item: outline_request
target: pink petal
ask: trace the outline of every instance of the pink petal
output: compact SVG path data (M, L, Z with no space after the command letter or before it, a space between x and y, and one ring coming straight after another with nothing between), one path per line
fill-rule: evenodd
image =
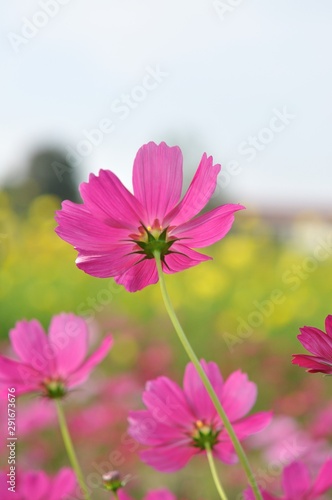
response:
M67 386L72 387L77 385L85 381L89 376L91 371L105 358L112 346L113 340L110 335L105 337L103 341L97 350L72 374L69 376Z
M110 249L108 253L102 253L80 252L76 260L77 267L90 275L102 278L113 277L126 272L136 265L141 259L143 255L132 253L135 249L133 243L122 244L112 249Z
M73 314L62 313L53 317L49 329L49 340L52 346L55 355L57 371L59 375L64 377L68 375L81 365L86 355L88 347L88 332L86 323L83 319Z
M285 467L283 471L282 482L283 486L283 490L286 497L290 499L299 499L309 491L310 487L310 478L309 473L307 467L303 463L295 461L291 464Z
M182 271L189 268L208 260L212 260L212 258L206 255L197 252L185 246L178 243L174 243L170 249L174 252L181 252L179 253L172 253L166 256L165 259L166 265L163 265L163 270L166 274L170 274Z
M327 334L331 339L332 337L332 315L328 315L326 318L325 323L325 329Z
M120 489L118 492L118 496L119 500L132 500L132 498L128 495L127 494L123 489Z
M32 471L30 472L26 472L21 479L21 483L19 488L25 498L32 498L35 500L43 500L46 498L50 488L50 481L46 474L42 471Z
M328 374L332 374L332 360L327 361L323 358L319 358L315 356L298 354L299 355L293 355L292 363L300 366L307 369L307 371L311 373L315 373L320 372Z
M172 493L165 489L159 489L150 492L147 494L144 500L176 500L176 498Z
M16 395L22 394L38 390L40 390L40 385L44 377L40 372L35 370L30 366L24 363L1 356L0 357L0 386L6 386L6 390L10 386L15 387L16 391Z
M85 204L88 210L98 218L114 227L127 228L132 231L137 230L144 215L144 211L140 203L124 186L114 173L106 170L100 170L98 177L90 173L89 182L80 184L80 191Z
M192 408L197 420L212 419L216 416L216 410L198 374L196 369L192 363L188 363L186 367L184 378L184 391L189 404ZM223 380L218 367L213 361L208 363L201 359L201 364L220 400L223 387Z
M324 464L319 472L311 492L311 498L319 498L319 496L329 490L329 488L332 488L332 459L328 459Z
M182 224L197 215L206 205L210 199L216 187L218 174L221 168L219 164L213 165L213 160L211 156L209 157L204 153L193 179L183 199L166 217L165 226L170 224L176 226Z
M158 411L153 411L142 410L138 411L133 411L129 413L128 421L130 425L128 433L141 444L149 446L154 446L176 441L180 441L184 439L183 431L177 425L172 425L172 421ZM188 437L188 443L191 441Z
M166 377L159 377L152 381L149 381L146 385L146 389L143 394L143 402L150 411L156 420L158 420L163 423L174 424L185 429L189 426L190 427L195 421L195 417L190 408L183 392L179 386L174 382Z
M243 419L242 421L237 422L233 424L233 427L237 436L241 440L245 439L251 435L259 432L267 427L271 421L272 417L272 412L259 412Z
M152 226L157 218L161 224L165 216L178 202L181 194L182 186L182 154L179 147L169 147L163 142L157 146L154 142L150 142L139 149L134 162L133 171L133 184L135 196L142 204L145 208L147 217L146 224Z
M213 455L217 458L224 463L229 464L234 464L238 462L238 458L233 446L230 441L222 441L218 443L213 447Z
M193 456L198 453L197 449L179 443L175 443L167 446L156 447L140 452L139 455L142 461L159 471L164 472L174 472L184 467L190 459Z
M179 238L181 243L194 248L199 248L208 246L218 241L224 237L230 229L234 220L234 212L243 209L244 207L240 205L229 204L216 208L188 222L178 226L170 232L170 235Z
M17 355L21 360L46 376L50 376L54 371L55 366L54 359L54 353L47 337L40 323L36 320L28 321L24 320L16 323L15 327L11 330L9 334L13 348Z
M52 489L48 496L48 500L58 500L64 498L74 493L75 488L77 484L76 478L75 474L72 469L68 468L62 468L53 479Z
M326 358L332 359L332 338L331 338L320 330L312 327L305 327L300 329L301 334L297 337L301 343L304 347L306 349L313 354Z
M222 399L221 401L224 409L230 421L235 421L241 418L249 412L255 403L257 396L257 389L256 384L248 380L248 376L239 370L232 373L225 382L223 388Z
M122 284L129 292L135 292L144 288L149 285L154 284L158 282L158 275L156 265L154 259L145 260L139 263L134 265L126 271L118 276L113 277L118 284Z
M56 220L59 225L55 231L62 239L73 245L76 249L87 250L93 252L107 252L121 241L127 238L130 231L126 228L113 227L95 217L84 205L80 205L69 201L62 202L62 210L56 212Z

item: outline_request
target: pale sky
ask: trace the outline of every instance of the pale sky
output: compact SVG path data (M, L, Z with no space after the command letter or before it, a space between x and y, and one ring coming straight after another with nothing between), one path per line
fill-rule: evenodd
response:
M111 168L130 188L132 163L138 147L151 140L177 144L183 149L185 170L188 177L193 173L203 152L213 155L215 162L223 164L224 174L220 184L226 196L246 205L263 207L276 205L331 208L332 154L331 127L332 47L332 4L329 0L313 1L228 0L216 2L212 0L93 0L11 0L6 7L6 17L1 22L2 93L1 100L0 182L11 172L17 176L33 151L45 145L58 145L64 152L75 151L80 180L86 180L89 172L97 172L101 168ZM90 132L101 127L105 132Z

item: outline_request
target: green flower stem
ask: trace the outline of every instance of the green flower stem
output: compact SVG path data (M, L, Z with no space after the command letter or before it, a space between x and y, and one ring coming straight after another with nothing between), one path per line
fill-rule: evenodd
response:
M89 500L90 498L89 492L85 483L81 469L77 459L66 421L64 413L60 399L54 399L57 411L58 419L61 432L66 450L68 457L72 467L75 472L79 485L83 493L85 500Z
M117 492L115 491L113 491L113 495L115 500L119 500L119 497Z
M162 269L161 261L159 252L154 252L158 273L160 286L162 295L166 309L176 332L189 358L194 365L215 407L217 412L221 419L234 447L242 466L247 476L249 484L251 486L256 500L263 500L258 486L246 455L242 446L236 435L232 426L220 402L218 397L213 388L197 357L186 336L177 317L169 297L166 286Z
M206 443L205 446L207 456L212 476L217 490L221 499L224 500L228 500L226 495L219 480L214 461L213 456L210 445L209 443Z

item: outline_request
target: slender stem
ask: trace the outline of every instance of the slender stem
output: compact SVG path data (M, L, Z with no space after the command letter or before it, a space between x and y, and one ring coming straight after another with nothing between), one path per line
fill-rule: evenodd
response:
M227 497L223 489L218 476L215 465L211 448L209 443L206 443L205 446L207 456L212 476L217 490L221 499L223 500L227 500Z
M249 484L252 488L256 500L263 500L258 486L246 455L242 446L236 435L232 426L221 404L217 395L214 390L210 381L203 369L181 326L169 297L166 286L162 269L159 251L154 253L157 267L161 291L165 306L175 330L189 358L194 365L215 407L217 412L220 417L229 436L243 468L247 476Z
M113 495L115 500L119 500L119 497L117 492L115 491L113 491Z
M75 472L77 479L84 496L84 500L89 500L90 497L89 492L85 483L81 469L77 459L76 455L71 438L66 421L63 409L61 403L59 399L55 399L55 403L57 411L58 419L61 432L64 443L68 457L72 467Z

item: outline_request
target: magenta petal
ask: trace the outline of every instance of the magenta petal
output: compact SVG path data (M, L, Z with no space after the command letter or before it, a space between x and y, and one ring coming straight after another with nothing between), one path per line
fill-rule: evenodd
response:
M77 267L90 275L101 278L114 277L131 269L141 260L141 255L132 253L133 251L133 246L130 242L129 244L120 244L116 247L112 249L107 253L92 253L83 251L79 253L76 262Z
M178 243L174 243L171 248L173 252L180 252L178 253L171 253L165 257L165 261L166 265L163 265L163 271L167 274L172 274L189 268L199 264L208 260L212 260L212 258L206 255L197 252L185 246Z
M89 376L91 371L105 358L112 346L113 342L113 339L110 335L105 337L98 349L71 375L68 380L67 386L70 387L76 386L76 385L85 381Z
M156 266L154 258L149 260L145 259L145 260L139 263L134 265L129 269L123 273L118 276L113 277L118 284L122 284L129 292L135 292L144 288L149 285L154 284L158 282L158 275Z
M163 142L157 146L153 141L140 148L134 161L133 172L133 185L135 196L142 204L146 209L148 218L146 224L152 226L156 218L162 224L166 213L172 209L178 202L181 194L182 186L182 155L181 150L177 147L169 147Z
M21 479L21 484L19 488L23 492L24 497L28 498L32 498L35 500L43 500L47 497L50 487L50 481L46 474L42 471L33 471L29 472L26 472Z
M153 415L156 420L163 422L172 423L186 429L187 423L192 424L195 419L194 415L191 411L184 394L180 387L174 382L166 377L159 377L152 381L149 381L146 385L146 389L143 394L143 402Z
M77 484L76 478L75 474L72 469L68 468L62 468L58 473L52 480L52 488L51 492L49 492L48 496L48 500L58 500L64 498L74 493L75 488Z
M327 360L324 358L320 358L309 355L300 354L296 355L293 355L292 363L300 366L301 367L306 368L308 372L313 373L321 372L328 374L332 374L332 360Z
M213 455L218 458L218 459L224 463L229 464L234 464L238 462L238 458L233 446L230 441L220 441L220 442L216 444L213 448Z
M197 454L197 450L193 447L189 447L185 442L182 446L180 442L176 442L176 443L165 446L156 447L140 452L139 455L142 461L159 471L164 472L174 472L184 467L193 455Z
M6 385L6 389L10 386L15 387L17 395L33 391L38 390L44 376L30 366L24 363L1 356L0 357L0 386Z
M81 365L86 355L88 347L88 332L86 323L83 319L73 314L62 313L53 317L49 329L49 340L55 354L56 364L58 375L65 377Z
M172 425L172 421L169 421L167 415L163 415L154 408L154 411L143 410L130 412L128 420L130 426L128 431L130 435L140 443L147 446L153 446L160 445L167 442L173 442L183 440L183 432L176 426ZM168 422L171 425L167 425ZM188 437L188 442L190 441Z
M300 329L301 333L298 337L299 340L304 347L313 354L323 357L332 359L332 339L322 331L313 327L305 327Z
M295 461L289 465L284 468L282 480L284 495L285 493L286 498L293 499L302 498L303 495L309 491L310 487L310 478L309 473L307 467L303 463Z
M319 472L316 480L313 486L311 493L311 498L319 498L319 496L325 492L330 488L332 488L332 459L328 459L324 464Z
M131 497L122 489L121 488L118 492L118 496L119 500L132 500L132 497Z
M206 205L210 199L216 187L218 174L221 168L219 164L213 165L213 160L211 156L209 158L204 152L200 163L192 181L182 201L168 214L166 218L165 224L178 225L182 224L197 215Z
M80 184L80 191L85 204L88 210L103 221L108 222L111 226L123 228L127 228L131 230L137 230L138 226L144 215L144 211L140 203L124 186L114 173L106 170L100 170L98 177L90 173L89 182Z
M233 423L233 427L236 434L239 440L245 439L251 435L259 432L267 427L271 421L272 417L272 412L260 412L249 416L238 422Z
M158 489L160 490L155 490L150 492L146 495L144 500L176 500L176 498L172 493L165 489Z
M234 220L234 212L244 209L244 207L240 205L228 204L217 208L216 208L207 213L197 217L188 222L176 227L171 233L172 236L179 238L182 243L193 248L199 248L208 246L218 241L224 237L230 229Z
M237 420L241 418L249 412L255 403L257 396L257 389L256 384L248 380L248 376L239 370L232 373L224 383L221 402L228 417L231 421Z
M325 329L327 334L331 339L332 337L332 315L328 315L325 320Z
M215 408L198 374L196 369L192 363L189 363L186 367L183 384L184 386L184 391L188 401L195 415L197 420L209 419L213 419L216 414ZM223 380L218 367L213 361L208 363L201 359L201 364L211 383L219 398L221 397L223 385Z
M47 337L40 323L36 320L28 321L24 320L16 323L15 327L11 330L9 334L13 348L19 358L27 364L46 375L51 375L54 370L55 365L54 360L54 353Z
M107 252L122 240L128 238L128 228L123 228L113 227L95 217L84 205L80 205L69 201L62 202L62 210L56 211L56 220L59 226L54 230L61 238L71 244L77 249L81 249L93 252Z

